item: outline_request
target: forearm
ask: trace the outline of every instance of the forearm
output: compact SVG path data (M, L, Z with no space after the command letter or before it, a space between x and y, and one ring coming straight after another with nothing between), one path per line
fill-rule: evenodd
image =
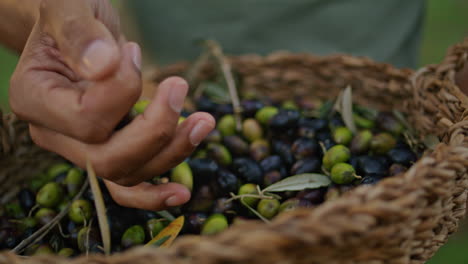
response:
M18 52L22 51L36 19L39 9L40 0L0 0L0 44Z

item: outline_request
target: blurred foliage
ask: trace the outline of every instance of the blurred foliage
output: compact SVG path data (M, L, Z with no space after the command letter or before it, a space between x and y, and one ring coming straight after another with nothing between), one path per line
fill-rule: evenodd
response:
M468 16L465 14L468 7L468 2L464 0L428 0L428 6L423 43L421 51L421 61L420 65L424 65L432 63L438 63L444 57L447 47L462 40L464 36L468 36ZM464 231L460 232L455 236L450 239L449 243L444 246L434 257L428 264L440 264L444 263L459 264L464 264L468 263L468 253L464 250L468 249L468 232L466 227ZM0 104L3 108L7 107L7 89L9 79L14 70L17 60L17 56L0 47Z

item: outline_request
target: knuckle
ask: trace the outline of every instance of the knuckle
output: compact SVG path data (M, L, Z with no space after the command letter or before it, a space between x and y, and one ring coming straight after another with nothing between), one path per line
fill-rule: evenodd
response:
M169 128L165 126L165 127L156 128L156 133L155 131L156 138L158 142L161 142L161 144L167 144L172 138L173 131Z

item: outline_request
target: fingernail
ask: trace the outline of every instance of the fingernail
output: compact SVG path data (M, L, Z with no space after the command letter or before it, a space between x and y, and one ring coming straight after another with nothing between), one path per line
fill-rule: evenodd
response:
M197 146L198 146L205 137L210 133L213 128L204 120L200 120L193 128L189 136L189 139L192 145Z
M171 196L167 199L165 201L165 205L169 207L171 207L176 206L181 204L180 200L179 202L179 197L176 195L172 195L174 196Z
M131 54L133 62L135 66L138 70L141 70L142 60L141 54L141 50L138 44L133 44L135 45L131 45Z
M171 88L169 96L169 103L171 107L175 112L180 113L183 107L185 98L188 91L188 87L186 83L182 81L181 81L174 83Z
M114 47L104 41L100 40L96 40L89 45L83 54L82 61L82 70L90 75L96 75L102 72L112 61L114 55L116 51Z

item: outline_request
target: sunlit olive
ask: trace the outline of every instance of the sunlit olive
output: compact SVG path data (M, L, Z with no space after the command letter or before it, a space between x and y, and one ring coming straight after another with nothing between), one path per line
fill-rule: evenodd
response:
M124 249L143 244L145 240L145 233L144 228L140 225L134 225L126 230L123 235L121 240L121 244Z
M165 219L160 219L152 218L154 219L149 219L146 223L146 231L150 238L152 238L159 234L159 232L163 230L166 226L167 222Z
M224 166L228 166L232 161L232 157L230 153L226 147L220 144L214 143L209 143L207 147L207 155L218 163Z
M59 204L61 200L63 197L63 192L62 188L58 183L54 182L50 182L43 186L39 191L36 196L36 201L39 205L50 208L54 207Z
M242 124L242 134L248 141L252 142L263 137L263 130L259 123L255 119L251 118L244 120Z
M350 146L350 150L352 153L359 154L366 152L369 148L372 137L372 132L369 130L362 130L357 133L352 140Z
M344 163L337 163L332 167L331 172L331 178L334 183L339 184L348 184L352 182L356 179L356 175L355 170L350 164Z
M350 129L346 127L337 127L333 132L333 137L334 141L338 144L347 145L351 142L352 138L352 133Z
M240 137L236 135L230 135L232 136L227 136L223 138L223 142L224 144L233 155L240 156L247 155L249 152L249 146L247 142L243 139Z
M258 139L254 141L253 141L250 146L250 154L251 158L257 161L260 161L267 157L270 153L270 146L269 142L263 139Z
M208 217L208 218L203 225L201 232L202 235L213 235L218 233L224 230L228 227L228 222L225 216L221 214L214 214Z
M52 221L52 219L56 216L56 212L54 210L47 208L42 208L38 210L34 216L34 217L38 222L41 226L46 224Z
M323 157L323 158L322 162L324 167L328 170L330 170L335 164L345 162L349 160L350 156L350 152L348 148L342 145L335 145L327 151Z
M82 199L78 199L78 200L73 201L70 207L68 214L69 219L76 223L80 224L82 223L89 222L93 213L93 208L90 202L86 200Z
M371 150L375 153L380 154L385 154L390 150L395 147L396 143L395 139L392 135L388 133L383 132L376 135L371 139L370 146Z
M74 249L70 248L63 248L56 254L59 256L65 257L67 258L71 257L75 255L75 253Z
M170 176L171 182L173 182L181 184L188 188L191 192L193 188L193 175L190 167L187 162L182 162L173 169Z
M261 215L267 219L272 219L278 212L280 207L280 203L278 200L274 199L261 199L257 206L257 210Z
M83 171L77 168L71 168L68 172L64 181L69 196L73 197L78 193L82 186L85 180L85 176L83 173Z
M236 123L235 119L233 115L224 115L218 122L217 126L217 130L219 130L223 136L225 136L234 135L236 132Z
M276 115L279 111L278 108L277 108L273 106L266 106L257 111L256 115L255 113L255 117L261 124L265 125L269 122L272 117Z

